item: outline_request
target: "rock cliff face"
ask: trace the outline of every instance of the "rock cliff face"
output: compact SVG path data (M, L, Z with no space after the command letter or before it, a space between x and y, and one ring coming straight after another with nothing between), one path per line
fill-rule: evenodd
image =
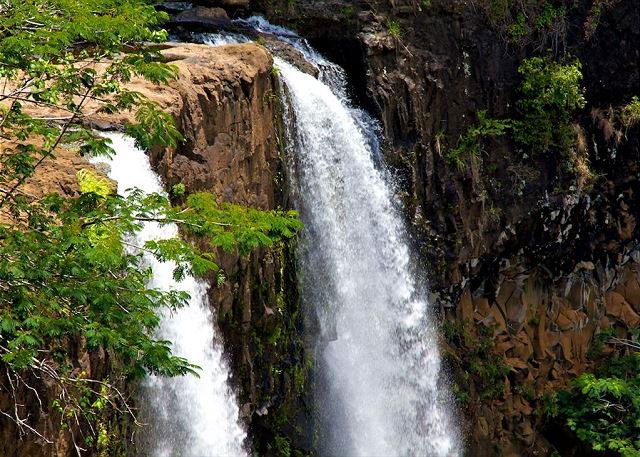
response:
M449 320L475 336L457 341L450 360L459 375L458 388L470 395L465 407L469 418L470 447L476 455L493 455L498 448L506 455L544 454L550 451L535 414L541 395L564 384L589 367L588 351L596 333L610 327L623 334L638 324L638 308L633 308L637 266L633 258L637 237L637 131L628 133L628 139L614 151L588 119L582 120L589 139L594 174L600 176L591 189L581 188L577 180L560 171L566 166L560 158L528 158L506 141L490 143L477 162L471 161L461 173L446 162L445 141L450 147L475 119L475 112L485 108L496 118L508 113L516 98L517 65L531 50L507 45L480 15L458 2L435 2L421 14L396 1L390 9L378 1L378 11L362 12L363 24L359 36L365 48L368 71L367 88L381 117L390 146L388 155L399 171L400 190L406 193L406 206L421 249L430 267L433 290L439 293L442 307L450 307ZM616 9L607 13L589 44L581 38L586 8L571 12L572 27L565 38L566 51L581 58L590 109L620 104L639 91L637 50L639 36L631 18L638 18L638 6L624 1ZM492 339L498 359L467 355L484 333ZM505 363L504 377L486 373L463 380L474 362L493 363L499 371ZM394 17L407 34L398 40L391 38L380 15ZM615 34L620 45L602 65L609 34ZM502 392L490 392L492 382L505 382Z
M285 208L284 178L279 149L277 79L272 74L272 58L265 48L254 44L232 45L216 48L194 44L183 45L171 44L163 51L165 58L179 68L180 78L167 86L158 86L136 78L129 86L159 103L162 108L173 116L185 139L177 148L151 150L150 158L168 186L180 182L190 191L206 190L215 193L221 200L264 209ZM210 295L233 374L231 382L238 394L243 420L249 425L250 445L262 455L273 455L276 437L299 448L307 446L302 427L307 410L304 401L309 380L309 366L306 362L296 280L294 246L293 242L286 245L253 253L246 259L219 251L219 262L226 277L224 285L211 287ZM63 456L76 454L69 433L59 429L55 413L47 409L34 423L55 439L51 445L30 435L20 436L17 429L7 420L0 418L0 454L8 456ZM36 176L25 185L25 191L40 194L54 192L72 195L77 191L76 171L90 165L73 151L62 151L55 160L43 165ZM68 350L78 354L78 367L99 378L109 369L103 357L89 356L80 342L74 342ZM120 445L108 455L140 455L129 439L131 430L126 423L114 423L112 431ZM131 112L112 116L95 116L90 121L97 129L119 129L134 116ZM37 398L29 392L18 393L28 411L38 412ZM44 404L48 405L55 395L51 388L34 382ZM11 407L0 391L0 409ZM7 385L7 380L0 375L0 384Z
M589 352L596 334L608 327L623 335L638 325L637 287L638 281L638 128L628 130L620 143L614 140L597 114L625 103L640 93L639 34L640 8L636 2L619 1L604 9L594 33L585 31L593 1L567 2L567 15L557 38L515 45L482 13L483 2L440 0L301 1L256 1L252 5L276 22L287 24L311 39L312 43L348 70L355 99L381 119L386 143L386 160L396 172L398 193L403 197L416 248L430 273L430 285L442 314L445 353L455 377L471 455L545 455L556 437L541 428L538 412L542 395L562 385L594 364ZM447 161L447 152L476 120L479 109L496 118L513 114L520 78L516 70L523 59L546 48L581 59L588 106L578 117L593 178L588 184L566 169L575 167L567 157L537 157L525 154L508 140L488 140L479 156L460 168ZM491 367L490 372L477 373L476 363Z
M211 191L224 201L266 209L286 208L285 177L280 155L278 80L272 71L273 60L264 47L254 44L229 45L218 47L190 44L173 46L163 51L167 59L180 69L180 77L167 88L136 80L132 88L159 102L174 118L185 139L176 149L161 149L152 152L151 159L168 186L180 182L190 191ZM219 252L218 259L226 277L224 285L211 287L210 295L233 374L232 384L238 389L242 417L248 424L253 446L261 455L270 455L276 438L285 439L301 449L308 446L304 431L307 412L305 404L310 365L306 363L303 334L303 317L297 292L294 242L287 245L252 253L247 259ZM107 119L120 125L127 119L125 115L122 119Z

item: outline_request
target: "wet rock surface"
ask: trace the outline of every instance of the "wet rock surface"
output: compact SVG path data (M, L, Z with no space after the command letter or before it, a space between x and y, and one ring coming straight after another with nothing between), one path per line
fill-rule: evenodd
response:
M639 324L636 302L638 224L638 127L627 131L623 141L612 140L604 122L592 119L592 112L622 105L640 93L640 8L636 2L622 1L603 11L593 37L585 37L584 27L592 1L575 2L568 10L566 32L555 45L558 50L581 59L588 107L576 118L584 132L593 179L587 184L568 169L576 166L569 157L528 155L507 139L489 139L477 156L458 168L447 160L447 152L477 119L477 111L485 109L492 118L512 116L520 79L517 70L522 60L553 44L514 45L488 21L480 9L464 1L434 0L428 3L405 0L352 1L338 9L331 1L299 1L295 6L276 1L253 3L274 22L290 25L348 71L353 98L381 119L385 141L385 158L392 168L414 238L412 243L425 268L446 328L464 328L469 337L442 343L459 391L471 456L491 456L500 448L503 455L546 455L554 445L548 441L539 413L541 396L563 386L596 363L588 353L598 332L612 328L622 337ZM490 384L505 384L496 391L487 391L487 381L470 375L468 355L486 337L491 341L491 358L503 371Z
M264 46L251 43L216 47L193 44L175 45L162 51L167 59L180 69L180 78L165 88L136 79L131 86L156 101L173 116L185 139L178 147L152 151L151 160L168 185L184 183L188 192L211 191L224 201L265 209L286 208L283 167L278 138L282 138L277 80L272 70L273 59ZM215 277L211 277L210 299L233 374L231 383L237 391L243 421L248 425L253 448L262 455L272 455L275 437L285 437L293 449L308 450L311 444L307 433L310 413L305 400L309 390L311 364L305 350L304 322L297 290L295 263L295 244L291 243L257 251L244 258L221 251L216 254L227 280L217 287ZM127 114L109 121L121 125L132 116Z
M176 25L180 25L184 27L222 27L229 26L231 22L225 10L219 7L209 8L210 7L197 6L197 7L186 9L180 12L173 17L171 23Z

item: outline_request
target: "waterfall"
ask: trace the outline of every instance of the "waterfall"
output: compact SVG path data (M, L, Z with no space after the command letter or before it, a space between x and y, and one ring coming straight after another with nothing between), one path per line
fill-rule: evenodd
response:
M159 262L149 255L145 255L144 260L152 269L153 275L150 287L166 290L176 289L188 292L191 297L187 306L172 313L165 311L157 337L172 341L174 354L180 356L201 367L199 378L192 375L170 378L150 376L142 384L144 419L149 425L142 432L145 436L146 455L157 457L231 457L246 456L244 445L246 434L239 421L239 410L235 397L228 384L229 369L223 355L222 346L215 332L216 328L208 302L206 283L189 276L180 282L174 281L172 273L175 264ZM146 193L164 193L160 177L152 169L145 153L136 147L133 140L121 134L104 134L112 140L115 154L108 162L110 168L109 177L117 182L119 194L126 195L134 186ZM178 227L174 224L159 225L153 222L145 222L132 244L143 245L146 241L178 237Z
M413 272L404 228L386 175L376 164L375 156L360 121L351 108L324 83L276 58L282 80L287 89L283 94L290 126L288 141L294 163L294 172L301 214L306 227L303 260L303 292L307 305L315 310L320 325L322 342L318 364L325 386L319 402L323 405L322 427L325 438L323 453L338 456L451 456L459 454L455 425L450 417L446 385L440 381L440 360L430 307L423 290L419 289Z
M318 80L279 58L274 58L282 82L281 98L284 109L291 186L305 227L301 249L302 291L306 307L316 316L321 333L316 356L317 386L316 410L319 416L319 454L338 457L450 457L462 455L456 423L451 412L453 408L446 381L443 377L431 307L411 260L406 233L388 175L379 154L379 126L367 113L352 106L347 95L345 74L342 68L330 62L292 31L271 24L259 16L234 22L273 36L297 48L320 71ZM246 41L246 37L215 36L204 40L213 45Z
M291 184L305 228L300 250L303 300L307 309L317 322L320 334L316 352L316 405L319 435L318 454L341 457L451 457L463 454L446 381L443 376L431 306L410 254L407 237L392 183L379 154L377 124L368 114L350 105L343 70L320 55L305 40L285 29L273 26L261 19L252 18L239 22L275 36L299 49L320 71L318 80L279 58L274 59L280 74ZM143 385L151 429L147 440L154 456L227 456L246 455L243 445L247 435L238 421L238 405L228 385L228 371L206 299L206 285L190 277L178 284L171 279L172 264L161 264L148 257L154 272L153 287L186 289L192 296L189 306L163 318L159 336L173 342L176 353L203 367L201 377L161 378L151 376ZM121 193L134 186L149 192L161 192L162 186L143 153L126 137L111 134L117 154L112 160L110 176L117 181ZM145 224L137 242L178 235L175 225ZM217 34L200 38L213 46L247 40L241 35Z

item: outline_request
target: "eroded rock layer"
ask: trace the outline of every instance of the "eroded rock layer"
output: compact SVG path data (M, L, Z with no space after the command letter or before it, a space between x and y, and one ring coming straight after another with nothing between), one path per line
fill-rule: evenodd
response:
M281 140L277 79L273 70L273 59L264 47L253 43L215 47L193 44L175 45L163 51L168 60L180 69L179 79L167 88L136 80L133 87L156 101L173 116L185 139L177 148L152 151L151 159L168 186L182 182L189 191L211 191L224 201L265 209L286 208L284 171L280 153ZM273 249L261 249L244 258L219 251L217 257L227 279L223 285L211 288L210 295L233 374L232 384L237 388L242 418L248 424L253 447L262 453L270 453L276 439L285 439L296 447L309 448L307 434L308 410L304 400L309 391L310 367L304 348L303 319L297 289L293 243ZM125 118L110 121L126 122Z
M263 0L253 5L273 20L293 27L349 72L354 97L381 120L386 143L385 158L395 168L397 187L413 230L415 248L428 271L431 289L437 296L444 320L443 333L465 420L470 455L545 455L559 441L541 426L542 396L560 387L598 362L590 352L598 333L611 328L622 337L639 324L636 304L638 220L638 127L617 132L610 113L640 93L640 8L635 1L612 2L600 10L593 26L594 1L564 2L566 14L558 28L517 43L485 11L494 3L443 0L301 1L294 3ZM478 155L460 164L453 164L448 153L477 121L477 112L486 109L489 117L500 119L514 115L520 81L518 68L525 58L546 53L580 58L588 106L575 119L577 155L532 155L506 138L487 139ZM492 366L492 373L477 374L472 365ZM485 353L477 349L487 342L491 348ZM579 172L590 169L590 178Z

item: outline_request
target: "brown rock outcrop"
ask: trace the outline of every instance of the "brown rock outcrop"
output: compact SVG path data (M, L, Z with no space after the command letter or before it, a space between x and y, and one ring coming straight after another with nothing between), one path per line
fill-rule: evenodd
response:
M624 262L605 271L596 272L579 266L568 275L554 278L543 268L535 268L518 274L519 281L513 281L514 266L500 270L494 304L487 309L485 297L475 298L472 303L473 321L468 320L467 302L470 290L466 288L456 309L456 319L460 322L468 322L472 327L482 327L489 331L494 344L492 351L510 367L508 378L510 388L505 390L505 395L493 398L489 407L483 406L483 401L473 397L466 406L474 412L470 426L473 438L469 445L476 451L475 455L491 455L493 446L485 441L487 437L515 450L504 455L520 455L518 449L531 448L546 456L547 445L541 435L529 431L539 428L538 418L534 413L541 395L565 386L570 379L588 369L593 363L590 353L594 336L601 329L613 329L621 337L631 328L637 327L640 318L630 303L637 298L636 288L640 264L630 255ZM507 303L521 316L513 326L514 321L504 317L503 304L505 295L510 297ZM497 427L486 427L493 422Z
M184 183L188 191L199 190L212 191L225 201L263 208L276 207L273 177L277 171L277 147L274 123L276 94L271 71L274 62L266 49L254 44L241 44L216 47L194 44L172 44L162 52L167 60L179 69L179 79L166 86L161 86L139 79L133 81L128 88L140 92L156 102L175 119L178 130L183 133L184 139L175 149L159 149L152 152L152 161L169 185ZM93 118L97 126L117 126L133 120L133 113L124 113L119 115Z
M225 10L217 7L213 8L200 6L180 12L172 18L172 23L175 24L184 26L207 27L222 27L229 26L231 22Z
M166 58L179 69L179 78L168 86L159 86L140 80L134 80L130 87L157 101L164 110L172 115L185 140L176 148L160 148L151 152L151 160L168 185L184 183L188 191L211 191L224 201L267 209L286 207L283 190L284 178L278 143L279 105L277 79L272 71L273 59L264 47L251 43L216 47L193 44L176 44L162 51ZM287 436L293 448L307 448L310 442L304 437L309 413L304 403L309 375L305 359L303 331L304 324L298 296L293 244L258 251L243 259L219 251L218 259L227 279L221 287L211 287L210 297L231 363L234 385L238 390L242 413L248 425L254 448L262 455L269 455L275 436ZM105 125L122 124L132 119L132 112L118 117L96 118L95 122Z

